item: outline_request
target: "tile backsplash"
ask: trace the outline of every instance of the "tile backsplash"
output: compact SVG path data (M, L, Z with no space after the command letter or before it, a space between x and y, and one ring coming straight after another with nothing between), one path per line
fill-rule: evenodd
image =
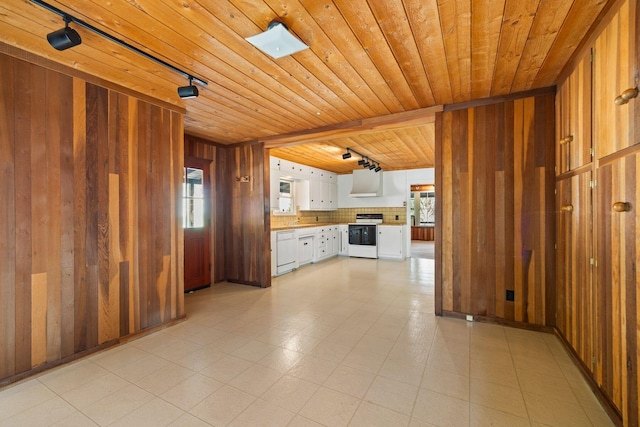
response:
M328 224L351 223L355 222L356 213L383 213L384 224L397 225L407 224L406 207L401 207L367 208L343 208L333 211L303 211L297 210L297 214L284 216L271 214L271 228L278 228L294 225L315 224Z

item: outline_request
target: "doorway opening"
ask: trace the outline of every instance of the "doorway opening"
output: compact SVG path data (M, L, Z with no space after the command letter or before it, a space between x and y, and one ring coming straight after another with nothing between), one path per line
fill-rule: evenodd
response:
M432 182L431 184L421 184L411 185L410 190L410 200L409 205L411 233L411 258L418 258L435 259L435 222L436 224L435 211L436 202L435 195L435 186Z

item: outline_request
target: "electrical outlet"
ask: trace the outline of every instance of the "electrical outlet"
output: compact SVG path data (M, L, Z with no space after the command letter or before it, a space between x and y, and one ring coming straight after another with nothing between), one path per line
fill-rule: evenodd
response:
M506 290L506 300L509 301L515 301L515 291L513 290Z
M395 220L399 220L399 215L395 215Z

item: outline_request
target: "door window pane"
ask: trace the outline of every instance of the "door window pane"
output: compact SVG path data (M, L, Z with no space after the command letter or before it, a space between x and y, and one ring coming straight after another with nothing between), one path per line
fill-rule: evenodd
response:
M183 192L183 228L200 228L205 226L205 201L204 194L203 171L199 169L188 167L184 169Z

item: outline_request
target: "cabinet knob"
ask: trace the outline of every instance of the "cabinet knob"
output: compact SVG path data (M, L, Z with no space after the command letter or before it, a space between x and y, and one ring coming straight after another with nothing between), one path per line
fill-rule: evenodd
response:
M631 210L631 204L626 202L615 202L612 206L612 210L616 212L626 212Z
M633 87L635 88L630 88L626 90L621 94L617 97L616 97L614 101L615 105L619 105L618 106L626 104L632 99L637 97L639 93L639 91L637 87Z
M570 135L560 140L560 144L563 145L565 145L573 141L574 138L573 135Z
M561 211L566 212L572 212L573 210L573 206L571 205L565 205L561 207Z

